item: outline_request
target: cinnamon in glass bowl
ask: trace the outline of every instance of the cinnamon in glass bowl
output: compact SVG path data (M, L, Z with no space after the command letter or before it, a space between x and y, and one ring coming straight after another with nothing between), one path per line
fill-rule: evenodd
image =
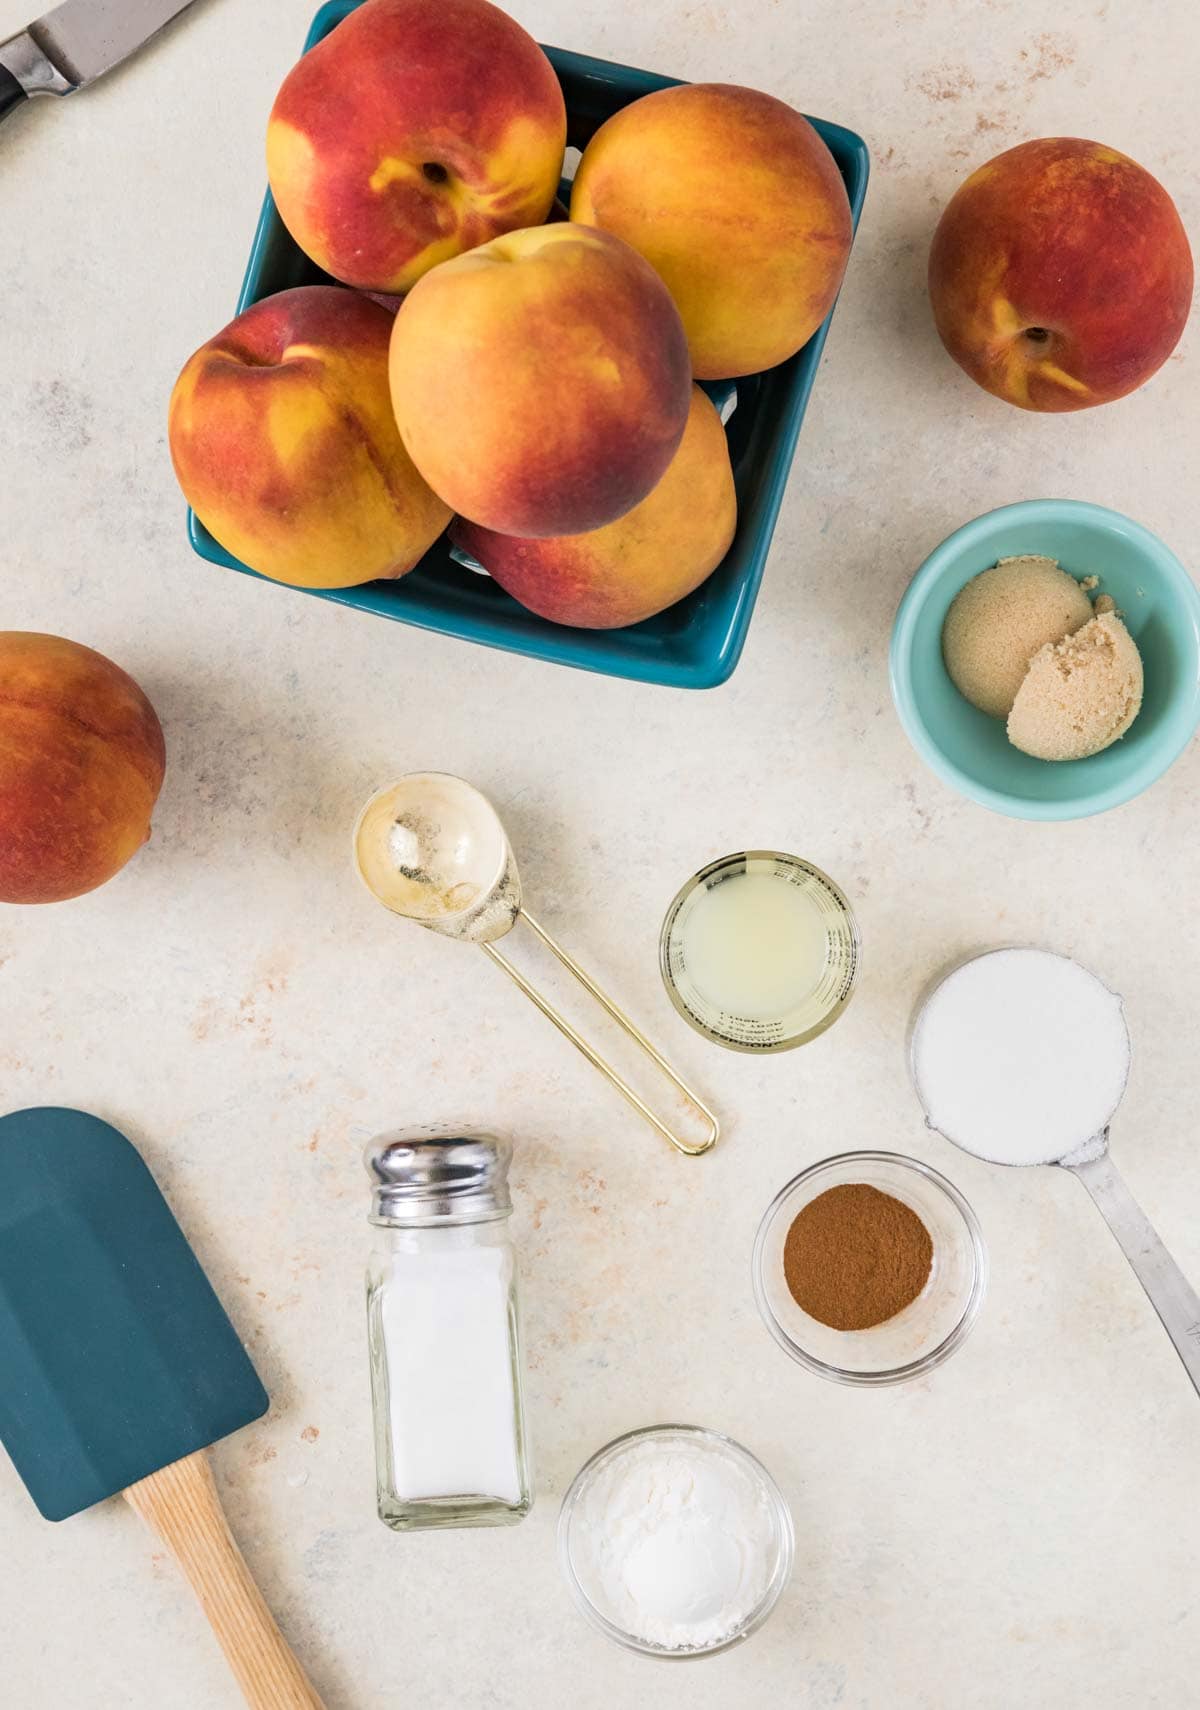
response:
M777 1194L760 1223L752 1258L756 1301L770 1334L799 1364L833 1381L856 1385L889 1385L925 1373L943 1362L965 1340L978 1315L986 1287L987 1257L977 1219L962 1195L943 1175L920 1161L889 1152L861 1151L826 1159L799 1174Z

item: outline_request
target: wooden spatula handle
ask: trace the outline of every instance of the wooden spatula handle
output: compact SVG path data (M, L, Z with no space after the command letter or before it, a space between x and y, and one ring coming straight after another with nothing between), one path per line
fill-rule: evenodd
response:
M207 1454L202 1450L166 1467L124 1490L124 1497L157 1534L176 1559L193 1588L252 1710L323 1710L322 1703L279 1630L231 1534L217 1492Z

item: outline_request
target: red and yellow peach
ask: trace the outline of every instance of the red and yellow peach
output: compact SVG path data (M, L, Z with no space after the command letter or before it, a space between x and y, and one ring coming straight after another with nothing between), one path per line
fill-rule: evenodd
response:
M309 286L286 291L255 304L193 355L177 380L169 411L169 442L179 484L202 523L227 550L266 577L306 587L335 588L402 575L411 569L450 521L450 511L417 474L395 426L388 385L388 353L394 316L378 304L339 286Z
M1194 271L1186 234L1172 200L1155 178L1127 156L1096 142L1056 137L1021 143L978 169L955 193L936 228L929 261L929 287L937 329L950 355L985 391L1033 411L1071 411L1117 399L1142 385L1165 361L1179 340L1189 313Z
M687 344L680 318L662 281L642 257L612 234L569 223L556 223L506 235L438 267L418 281L395 318L391 347L391 388L397 423L413 463L433 490L455 511L486 528L527 538L582 533L613 521L644 499L665 473L685 431L691 394Z
M712 379L745 375L779 364L805 344L831 309L845 270L853 231L847 193L831 153L810 123L791 106L767 94L729 84L692 84L658 90L620 110L603 124L586 147L574 181L570 218L620 235L648 259L666 282L682 315L696 377Z
M80 895L111 879L149 838L151 816L165 773L165 748L161 726L150 702L134 680L103 655L69 640L41 633L0 632L0 901L20 904L56 902Z
M736 530L736 497L725 432L715 407L698 385L693 387L687 426L682 441L664 476L646 498L620 519L588 533L541 539L523 539L496 533L457 518L450 531L456 543L472 554L517 601L552 622L602 630L636 623L677 602L703 582L724 558Z
M516 22L484 0L367 0L297 64L280 89L268 125L268 174L279 214L301 248L329 274L361 288L402 294L433 266L510 230L537 224L546 217L557 189L564 153L566 122L562 92L546 55Z

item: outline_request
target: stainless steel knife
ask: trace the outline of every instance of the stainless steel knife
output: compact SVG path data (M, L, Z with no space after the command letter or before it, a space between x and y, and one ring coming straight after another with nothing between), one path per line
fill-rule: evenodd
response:
M69 95L124 61L190 5L194 0L67 0L48 14L0 44L0 120L28 98L37 95Z

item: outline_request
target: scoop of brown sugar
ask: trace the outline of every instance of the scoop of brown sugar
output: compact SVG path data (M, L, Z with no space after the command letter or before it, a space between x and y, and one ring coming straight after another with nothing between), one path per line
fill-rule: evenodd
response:
M943 656L949 676L966 699L989 716L1007 718L1032 658L1044 644L1056 642L1077 630L1092 617L1092 606L1083 587L1053 559L1038 554L1001 560L966 584L949 607L942 634Z

